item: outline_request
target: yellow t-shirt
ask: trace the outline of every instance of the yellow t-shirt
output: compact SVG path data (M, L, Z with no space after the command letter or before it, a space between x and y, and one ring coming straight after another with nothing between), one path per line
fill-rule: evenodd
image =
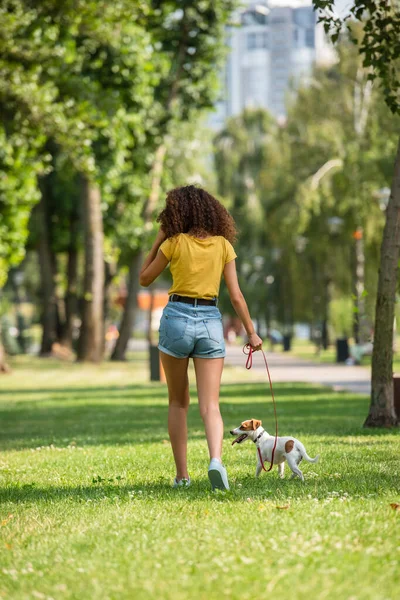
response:
M218 296L221 278L225 264L235 259L237 255L229 241L221 236L213 236L201 239L183 233L167 239L161 244L160 249L170 264L170 269L173 280L173 284L168 293L197 298L205 298L210 299Z

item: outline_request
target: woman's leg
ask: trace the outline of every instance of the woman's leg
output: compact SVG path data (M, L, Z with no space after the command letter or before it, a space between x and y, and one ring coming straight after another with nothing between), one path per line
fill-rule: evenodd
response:
M188 478L187 463L187 413L190 399L189 396L189 385L187 372L189 358L178 359L160 351L161 360L165 373L168 387L169 399L168 426L169 434L176 466L176 479Z
M194 358L200 413L204 423L210 456L210 459L215 458L221 461L223 433L223 423L219 407L219 395L221 378L224 362L224 358L216 358L212 359L202 358Z

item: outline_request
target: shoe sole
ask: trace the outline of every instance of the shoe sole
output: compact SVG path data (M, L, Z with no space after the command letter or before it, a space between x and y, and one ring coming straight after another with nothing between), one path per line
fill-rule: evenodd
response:
M226 487L222 478L222 476L219 470L215 469L212 469L208 471L208 475L213 491L214 489L229 490L229 487Z

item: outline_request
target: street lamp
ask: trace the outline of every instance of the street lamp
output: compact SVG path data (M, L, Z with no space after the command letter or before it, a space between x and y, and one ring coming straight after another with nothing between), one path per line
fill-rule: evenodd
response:
M332 281L329 273L325 273L325 294L324 311L321 335L321 342L324 349L327 349L329 345L329 340L328 317L331 298L331 293ZM341 233L344 223L344 219L336 215L333 215L327 219L327 225L331 236L336 237ZM336 340L337 362L343 362L347 359L349 355L347 338L337 338Z

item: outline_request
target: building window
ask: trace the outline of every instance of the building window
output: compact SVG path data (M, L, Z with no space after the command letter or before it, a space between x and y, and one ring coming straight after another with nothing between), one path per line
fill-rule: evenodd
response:
M256 34L254 33L249 33L247 36L247 48L248 50L252 50L256 48Z
M256 40L256 34L254 33L250 33L248 34L247 35L247 49L250 50L254 49L255 48Z
M253 32L247 34L247 49L250 50L263 49L267 48L267 43L268 41L267 36L267 32Z
M306 47L314 48L315 46L315 33L314 28L307 28L306 31Z

